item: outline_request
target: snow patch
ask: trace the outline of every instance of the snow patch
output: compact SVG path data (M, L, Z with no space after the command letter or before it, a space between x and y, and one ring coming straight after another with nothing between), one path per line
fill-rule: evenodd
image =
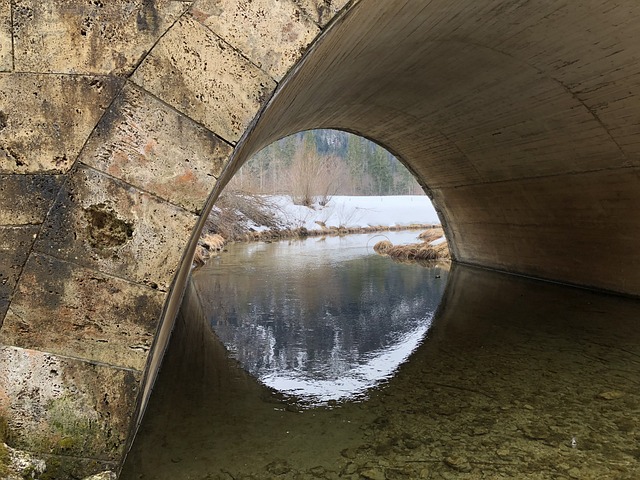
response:
M325 207L317 203L309 207L294 204L289 196L274 196L269 198L277 207L274 213L279 217L282 222L295 228L303 227L309 230L321 230L326 227L408 226L412 224L439 224L440 220L428 196L333 196Z

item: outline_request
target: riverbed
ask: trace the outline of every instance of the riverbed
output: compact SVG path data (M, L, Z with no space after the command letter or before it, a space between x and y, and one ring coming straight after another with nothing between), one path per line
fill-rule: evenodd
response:
M377 239L345 237L344 241L330 239L243 246L244 252L229 251L212 272L204 272L192 281L143 425L123 472L123 479L441 479L516 478L539 479L631 479L640 477L640 305L639 301L456 265L399 265L370 251ZM422 269L410 282L394 269ZM402 354L384 356L399 346ZM372 307L377 296L385 307Z

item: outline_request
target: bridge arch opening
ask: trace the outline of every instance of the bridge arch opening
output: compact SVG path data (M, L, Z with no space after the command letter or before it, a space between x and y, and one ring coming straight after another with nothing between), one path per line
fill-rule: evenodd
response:
M257 153L239 169L218 198L201 235L190 287L198 293L188 296L189 302L200 301L206 322L239 363L258 380L299 400L300 405L313 405L367 395L367 391L387 379L414 350L426 334L443 291L449 268L446 244L436 248L444 240L437 213L413 175L390 152L363 137L337 130L306 130L278 140ZM390 247L396 246L395 254L377 249L383 239ZM183 317L195 307L182 303ZM414 266L399 265L414 257Z

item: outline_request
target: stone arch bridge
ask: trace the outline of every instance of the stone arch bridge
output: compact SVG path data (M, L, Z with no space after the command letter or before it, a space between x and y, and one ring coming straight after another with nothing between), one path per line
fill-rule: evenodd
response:
M57 478L118 465L141 416L185 284L202 213L208 211L221 188L250 154L284 136L310 127L344 129L372 139L396 154L419 179L440 213L456 262L635 296L640 292L640 6L635 0L563 2L515 0L0 0L0 419L17 447L48 456L59 471Z

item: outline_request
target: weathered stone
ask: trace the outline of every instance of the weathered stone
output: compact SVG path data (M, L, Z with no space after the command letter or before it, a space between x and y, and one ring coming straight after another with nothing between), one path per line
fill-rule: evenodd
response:
M3 480L24 480L37 479L46 469L46 463L43 459L35 457L27 452L21 451L10 447L5 444L0 443L0 452L3 448L6 451L9 462L8 463L9 474L5 478L3 475Z
M7 309L8 303L34 241L38 230L37 226L13 227L0 227L0 329L3 324L3 319Z
M26 265L0 334L0 343L80 358L112 365L143 370L162 308L164 296L161 292L49 257L41 255L32 255Z
M302 53L318 34L321 30L290 0L281 0L276 2L269 0L238 1L234 0L198 0L191 11L194 17L227 42L235 47L260 68L279 81L300 57Z
M15 0L13 16L15 61L16 69L20 71L93 74L105 74L128 75L157 40L190 5L189 1L157 0L114 0L110 1L60 0L44 1L36 0Z
M157 44L133 75L133 81L186 115L199 122L228 142L234 142L238 140L260 108L268 99L276 85L273 79L246 59L232 47L192 17L186 14Z
M385 480L385 474L383 470L379 468L367 468L359 472L362 479L369 480Z
M287 461L278 459L265 466L266 471L274 475L283 475L291 471L291 467Z
M84 457L73 457L66 455L46 455L47 469L43 477L58 480L76 480L82 477L88 476L95 472L108 472L116 470L117 466L116 462L102 460L98 460ZM107 480L111 479L107 475Z
M101 77L70 75L40 75L15 73L0 75L0 173L65 173L74 162L83 145L101 116L112 100L123 81L112 77Z
M0 0L0 72L7 72L13 70L13 50L11 24L11 0Z
M37 251L135 282L163 290L167 290L179 265L183 249L189 239L197 218L188 212L92 169L80 167L69 179L45 223L35 246Z
M117 477L115 473L110 471L106 471L98 474L93 475L84 479L85 480L116 480Z
M60 188L63 180L62 176L50 175L0 175L0 225L30 225L42 223Z
M108 461L118 459L122 453L123 446L132 412L130 407L135 400L139 378L133 371L102 366L31 350L0 346L0 414L8 421L13 447L35 453L62 454Z
M312 20L322 26L326 25L336 14L340 10L348 3L348 0L293 0Z
M624 392L618 391L606 391L599 394L598 393L598 398L604 400L615 400L624 397Z
M231 147L213 134L133 85L128 85L103 118L89 140L80 157L80 161L145 190L191 211L199 211L232 151Z
M471 472L471 466L466 458L455 455L445 457L444 462L445 464L454 470L461 472Z

